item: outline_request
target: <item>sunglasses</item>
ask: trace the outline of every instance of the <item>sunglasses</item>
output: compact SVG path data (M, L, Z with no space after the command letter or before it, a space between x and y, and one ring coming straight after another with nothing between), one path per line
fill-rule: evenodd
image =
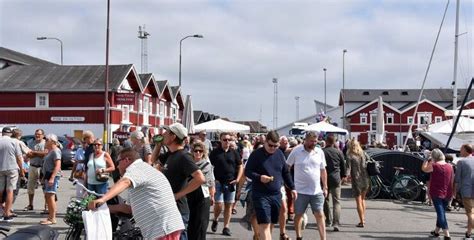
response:
M103 144L92 144L94 147L101 146Z
M197 153L203 153L203 150L195 150L192 152Z
M276 148L280 145L274 144L270 144L268 141L267 143L270 148Z
M227 142L233 141L231 139L227 138L223 139L222 140L222 141Z

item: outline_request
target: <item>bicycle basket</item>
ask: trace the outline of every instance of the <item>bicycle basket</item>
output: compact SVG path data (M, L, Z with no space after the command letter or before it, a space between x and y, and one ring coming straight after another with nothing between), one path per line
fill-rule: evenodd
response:
M368 161L367 164L367 171L369 176L375 176L379 174L380 174L380 166L378 162L376 161Z
M96 198L93 194L83 199L71 199L67 207L66 214L64 218L65 223L69 225L70 226L74 226L79 224L83 224L82 215L82 211L86 211L88 203Z

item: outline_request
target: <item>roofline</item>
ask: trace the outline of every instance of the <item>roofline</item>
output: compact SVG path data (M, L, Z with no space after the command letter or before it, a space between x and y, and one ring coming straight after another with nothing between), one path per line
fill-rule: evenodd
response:
M378 99L377 99L372 100L372 101L362 105L359 107L348 113L345 117L349 117L352 116L359 111L376 102L378 102ZM397 109L387 103L383 101L383 106L386 106L391 109L400 114L401 114L400 110Z
M430 100L425 98L426 99L424 99L418 103L420 103L420 104L424 102L427 102L440 109L441 110L443 110L443 112L447 110L447 109L435 103ZM403 114L412 109L416 106L416 102L415 104L412 105L414 106L411 106L400 112L400 114Z

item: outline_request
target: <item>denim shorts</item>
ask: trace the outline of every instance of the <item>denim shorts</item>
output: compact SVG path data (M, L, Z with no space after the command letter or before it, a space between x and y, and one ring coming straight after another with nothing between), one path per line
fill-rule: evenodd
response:
M314 195L309 195L298 193L296 200L294 204L295 214L304 214L309 203L310 205L313 213L319 212L323 212L324 200L324 195L325 194L321 193Z
M44 180L44 193L51 193L56 194L59 183L60 176L56 176L54 179L54 182L52 186L49 185L47 179Z
M263 195L253 192L252 194L253 203L258 224L266 224L271 223L275 224L278 223L279 218L279 214L281 206L281 194L271 195Z
M105 183L97 184L88 184L87 188L90 190L95 192L99 194L105 194L107 192L108 188L108 182L103 182Z
M232 189L231 185L221 183L216 181L215 184L215 188L216 190L214 198L215 202L220 203L224 202L227 203L234 203L235 201L235 196L236 192L235 190L235 185L233 185L233 187L234 189Z

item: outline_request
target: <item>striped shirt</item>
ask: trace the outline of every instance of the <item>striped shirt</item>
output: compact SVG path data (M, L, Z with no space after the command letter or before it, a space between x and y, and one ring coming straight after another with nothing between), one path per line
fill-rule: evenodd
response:
M154 168L141 160L135 160L126 170L124 177L129 178L133 186L129 190L130 203L135 220L137 225L141 230L144 239L156 239L164 236L176 231L184 229L184 225L180 214L178 210L170 184L165 176Z

